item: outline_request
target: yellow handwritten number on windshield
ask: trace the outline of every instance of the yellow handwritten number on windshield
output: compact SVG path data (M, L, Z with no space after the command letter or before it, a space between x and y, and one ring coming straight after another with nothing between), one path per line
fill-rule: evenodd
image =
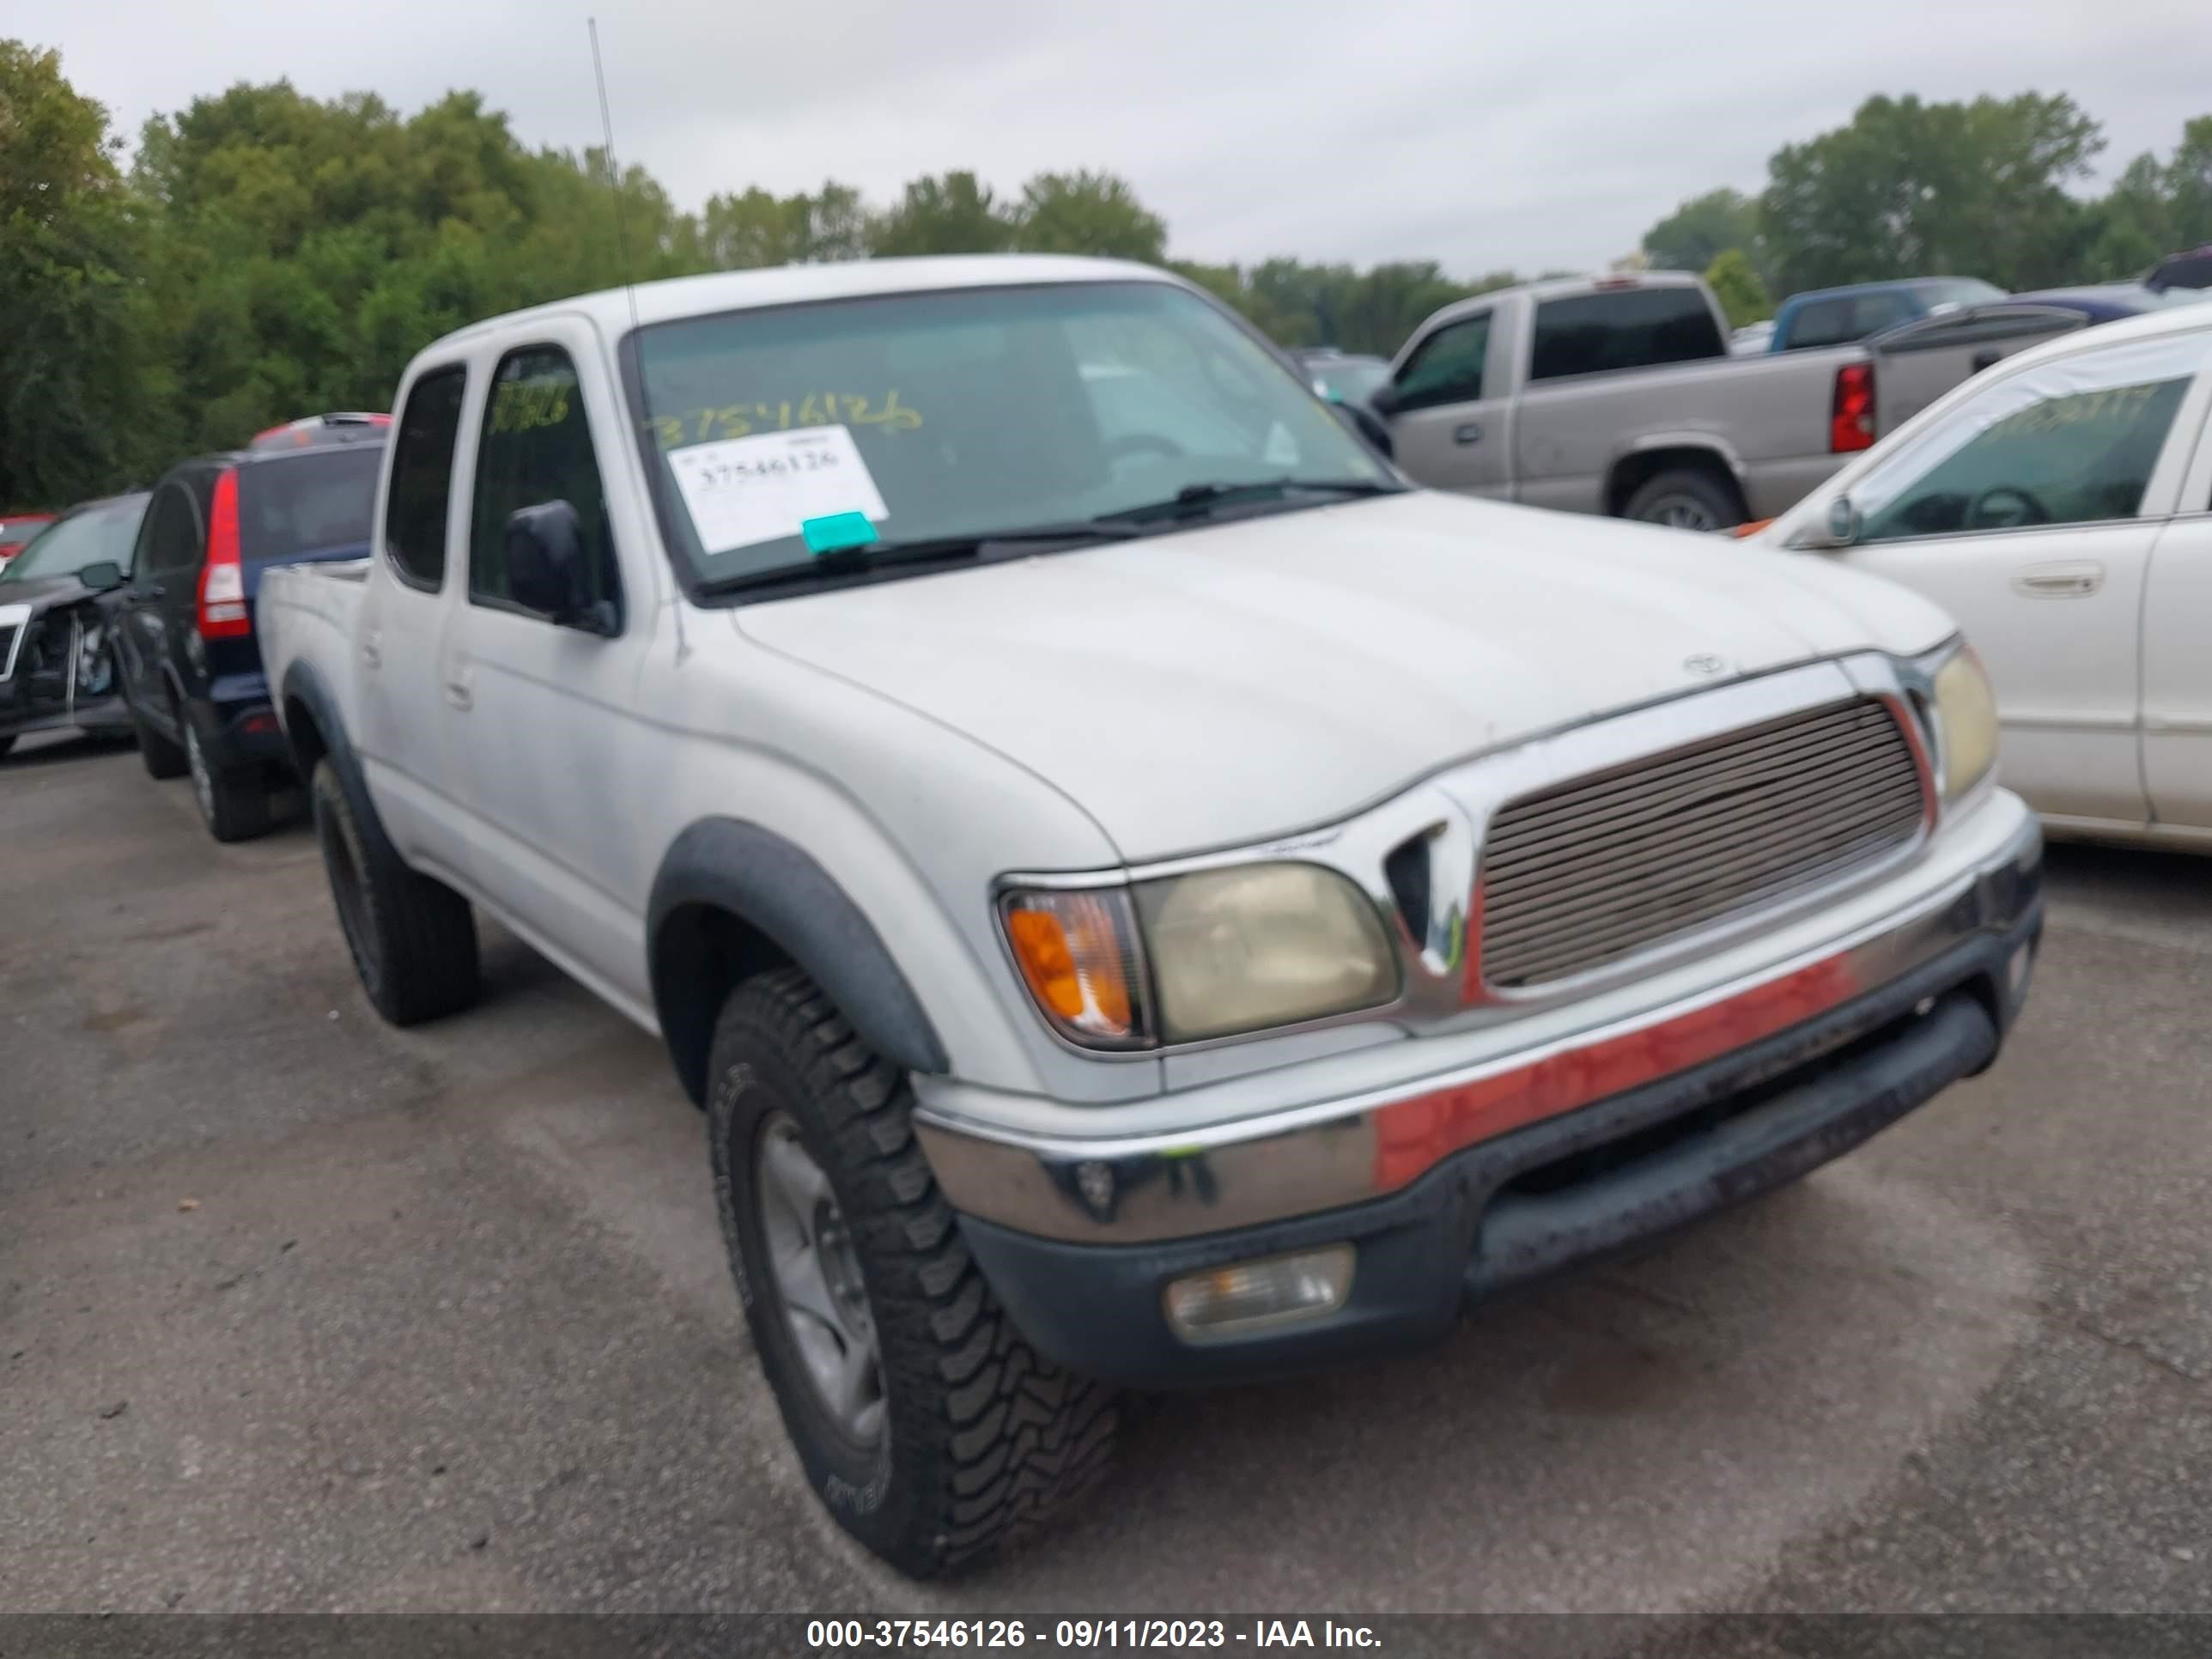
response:
M902 402L896 387L877 399L854 393L810 392L797 399L732 404L656 417L654 424L661 447L672 448L714 441L742 438L757 433L837 424L893 432L911 431L924 425L922 412Z

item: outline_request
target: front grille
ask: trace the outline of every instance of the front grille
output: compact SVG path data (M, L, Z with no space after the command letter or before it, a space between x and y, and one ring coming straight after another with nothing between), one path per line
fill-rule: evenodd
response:
M0 624L0 681L8 678L12 666L12 660L20 629L17 624Z
M1493 817L1482 854L1480 952L1484 981L1497 988L1522 988L1567 978L1838 877L1902 847L1917 833L1923 814L1923 785L1911 746L1885 704L1869 699L1797 714L1546 790L1509 804Z

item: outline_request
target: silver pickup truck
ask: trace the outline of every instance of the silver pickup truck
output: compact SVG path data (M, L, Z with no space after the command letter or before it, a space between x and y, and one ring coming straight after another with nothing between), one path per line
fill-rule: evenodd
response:
M1864 345L1731 357L1725 318L1704 282L1690 273L1657 272L1547 282L1493 291L1443 308L1416 329L1370 404L1387 422L1398 465L1420 483L1497 499L1709 531L1778 515L1879 436L1996 357L2081 325L2082 317L2048 313L1990 321L1967 341L1959 322L1936 316Z

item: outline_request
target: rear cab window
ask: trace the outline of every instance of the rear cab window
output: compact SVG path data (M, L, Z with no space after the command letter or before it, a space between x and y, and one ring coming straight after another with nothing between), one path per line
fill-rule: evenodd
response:
M240 556L249 564L309 555L368 551L375 489L382 459L381 445L362 445L301 451L239 466Z
M1717 322L1699 289L1671 285L1610 289L1542 301L1536 307L1529 382L1725 356L1728 351Z
M398 575L410 585L434 592L442 586L447 561L449 504L467 373L465 366L456 364L423 373L410 388L394 432L392 468L385 514L385 551Z

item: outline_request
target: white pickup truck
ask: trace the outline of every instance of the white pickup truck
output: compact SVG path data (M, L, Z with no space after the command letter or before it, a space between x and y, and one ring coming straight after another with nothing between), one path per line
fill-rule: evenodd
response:
M343 933L374 1006L401 1024L459 1012L476 993L479 907L665 1041L681 1085L703 1109L728 1248L760 1358L807 1476L843 1527L909 1574L956 1569L1052 1516L1100 1474L1117 1425L1116 1390L1273 1375L1442 1339L1466 1307L1804 1174L1992 1060L2021 1006L2040 927L2039 830L1995 777L1994 715L1977 660L1934 605L1818 560L1412 489L1264 341L1196 289L1156 270L1091 260L985 258L753 271L653 284L495 319L426 348L402 380L368 561L270 572L258 595L261 648L312 802Z

